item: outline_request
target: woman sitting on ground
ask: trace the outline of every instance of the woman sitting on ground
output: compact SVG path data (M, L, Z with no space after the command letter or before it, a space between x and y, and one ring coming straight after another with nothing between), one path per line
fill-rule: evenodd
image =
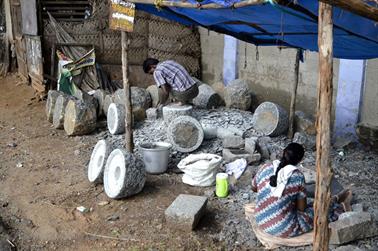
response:
M252 190L257 193L257 198L255 212L256 222L262 231L275 236L284 238L297 236L310 231L313 229L313 222L314 214L312 205L307 204L304 175L296 166L302 159L304 155L304 149L300 144L294 143L290 143L284 150L281 160L275 160L272 164L268 164L261 167L253 179L252 184ZM350 203L352 195L351 190L346 190L332 198L328 217L330 222L337 220L339 215L346 211L350 211Z

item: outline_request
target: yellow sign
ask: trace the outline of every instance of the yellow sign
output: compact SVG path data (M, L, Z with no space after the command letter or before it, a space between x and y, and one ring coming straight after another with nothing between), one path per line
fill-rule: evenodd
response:
M121 0L110 0L110 10L109 23L110 29L131 32L133 31L134 20L135 14L135 4L131 3Z

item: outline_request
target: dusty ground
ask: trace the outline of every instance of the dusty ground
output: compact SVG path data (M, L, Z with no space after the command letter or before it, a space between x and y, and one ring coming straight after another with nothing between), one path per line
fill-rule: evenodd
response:
M16 76L0 79L0 216L9 228L7 238L15 243L19 250L184 250L262 250L261 245L257 242L244 218L242 205L253 199L248 186L252 174L258 166L252 167L244 174L237 193L225 200L219 200L211 196L213 189L199 189L182 184L180 175L172 173L156 176L148 176L146 185L142 193L129 199L114 201L107 198L100 186L95 187L87 181L85 170L92 149L97 140L96 136L67 137L64 132L53 129L46 119L44 111L44 103L33 99L33 92L30 87L20 83ZM356 150L342 158L334 154L335 172L345 186L353 181L360 196L358 200L366 203L369 208L378 208L377 190L377 177L368 174L377 173L378 158L376 154ZM164 211L175 198L180 193L186 193L210 196L208 212L196 231L189 233L173 231L164 221ZM368 250L378 250L377 238L352 243ZM91 213L82 214L74 209L80 205L92 209ZM119 219L112 221L108 219L112 216ZM110 203L106 205L98 205L105 201ZM101 128L94 134L101 135Z

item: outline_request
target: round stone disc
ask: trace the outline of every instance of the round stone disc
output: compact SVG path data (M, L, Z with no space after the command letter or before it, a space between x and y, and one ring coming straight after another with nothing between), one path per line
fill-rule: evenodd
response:
M125 116L124 106L120 104L113 103L109 105L109 106L107 114L107 126L110 133L114 135L123 133L125 129L124 125L125 121L124 114Z
M175 148L177 150L181 152L190 152L194 151L199 148L203 141L204 137L204 133L203 129L201 125L197 120L192 117L188 116L180 116L172 121L169 125L168 130L168 137L170 141Z
M99 140L93 149L88 167L88 178L90 182L95 183L102 183L103 179L103 173L106 159L108 151L106 141L104 140Z
M254 128L265 135L270 136L277 136L286 131L288 127L288 117L287 113L283 108L278 105L271 102L265 102L260 104L255 111L253 116Z
M125 158L123 153L120 149L116 149L111 152L109 156L107 161L106 166L104 173L104 190L108 197L113 198L118 198L122 194L124 186L126 173L125 162Z

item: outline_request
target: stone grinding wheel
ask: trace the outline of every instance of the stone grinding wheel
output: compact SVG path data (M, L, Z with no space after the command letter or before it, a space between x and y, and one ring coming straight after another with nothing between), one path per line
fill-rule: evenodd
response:
M181 116L191 116L192 114L193 107L189 105L185 105L181 106L175 104L171 104L171 105L164 106L162 110L163 118L166 124L168 125L175 119Z
M124 105L120 104L113 103L109 105L109 106L107 114L107 126L110 133L114 135L119 134L121 134L125 132L125 117L126 113Z
M253 118L254 128L258 131L262 133L267 136L278 136L288 130L288 114L286 110L280 106L274 103L270 102L264 102L258 106L254 113Z
M169 125L168 130L168 138L176 150L182 152L187 153L192 152L199 148L203 141L204 137L204 133L203 129L201 125L197 120L192 117L188 116L180 116L172 121Z
M193 100L193 104L198 107L204 109L208 109L217 108L225 105L224 102L220 96L213 90L211 86L208 85L203 83L198 87L199 91L199 94Z
M107 158L109 154L109 146L105 140L99 140L95 146L92 152L89 164L88 165L88 180L92 183L98 184L103 182L103 174L106 161Z
M54 90L50 90L48 93L48 97L46 103L46 112L47 120L52 123L53 121L53 117L55 104L57 99L62 93L62 92Z
M144 165L142 161L134 155L120 149L114 149L110 154L107 160L104 172L104 188L106 195L110 198L114 199L118 199L128 197L136 194L142 191L145 184L146 178L146 173Z
M92 132L96 129L97 121L97 116L96 107L92 105L89 105L79 100L70 100L67 104L65 111L64 122L64 129L68 136L75 136L88 134Z

